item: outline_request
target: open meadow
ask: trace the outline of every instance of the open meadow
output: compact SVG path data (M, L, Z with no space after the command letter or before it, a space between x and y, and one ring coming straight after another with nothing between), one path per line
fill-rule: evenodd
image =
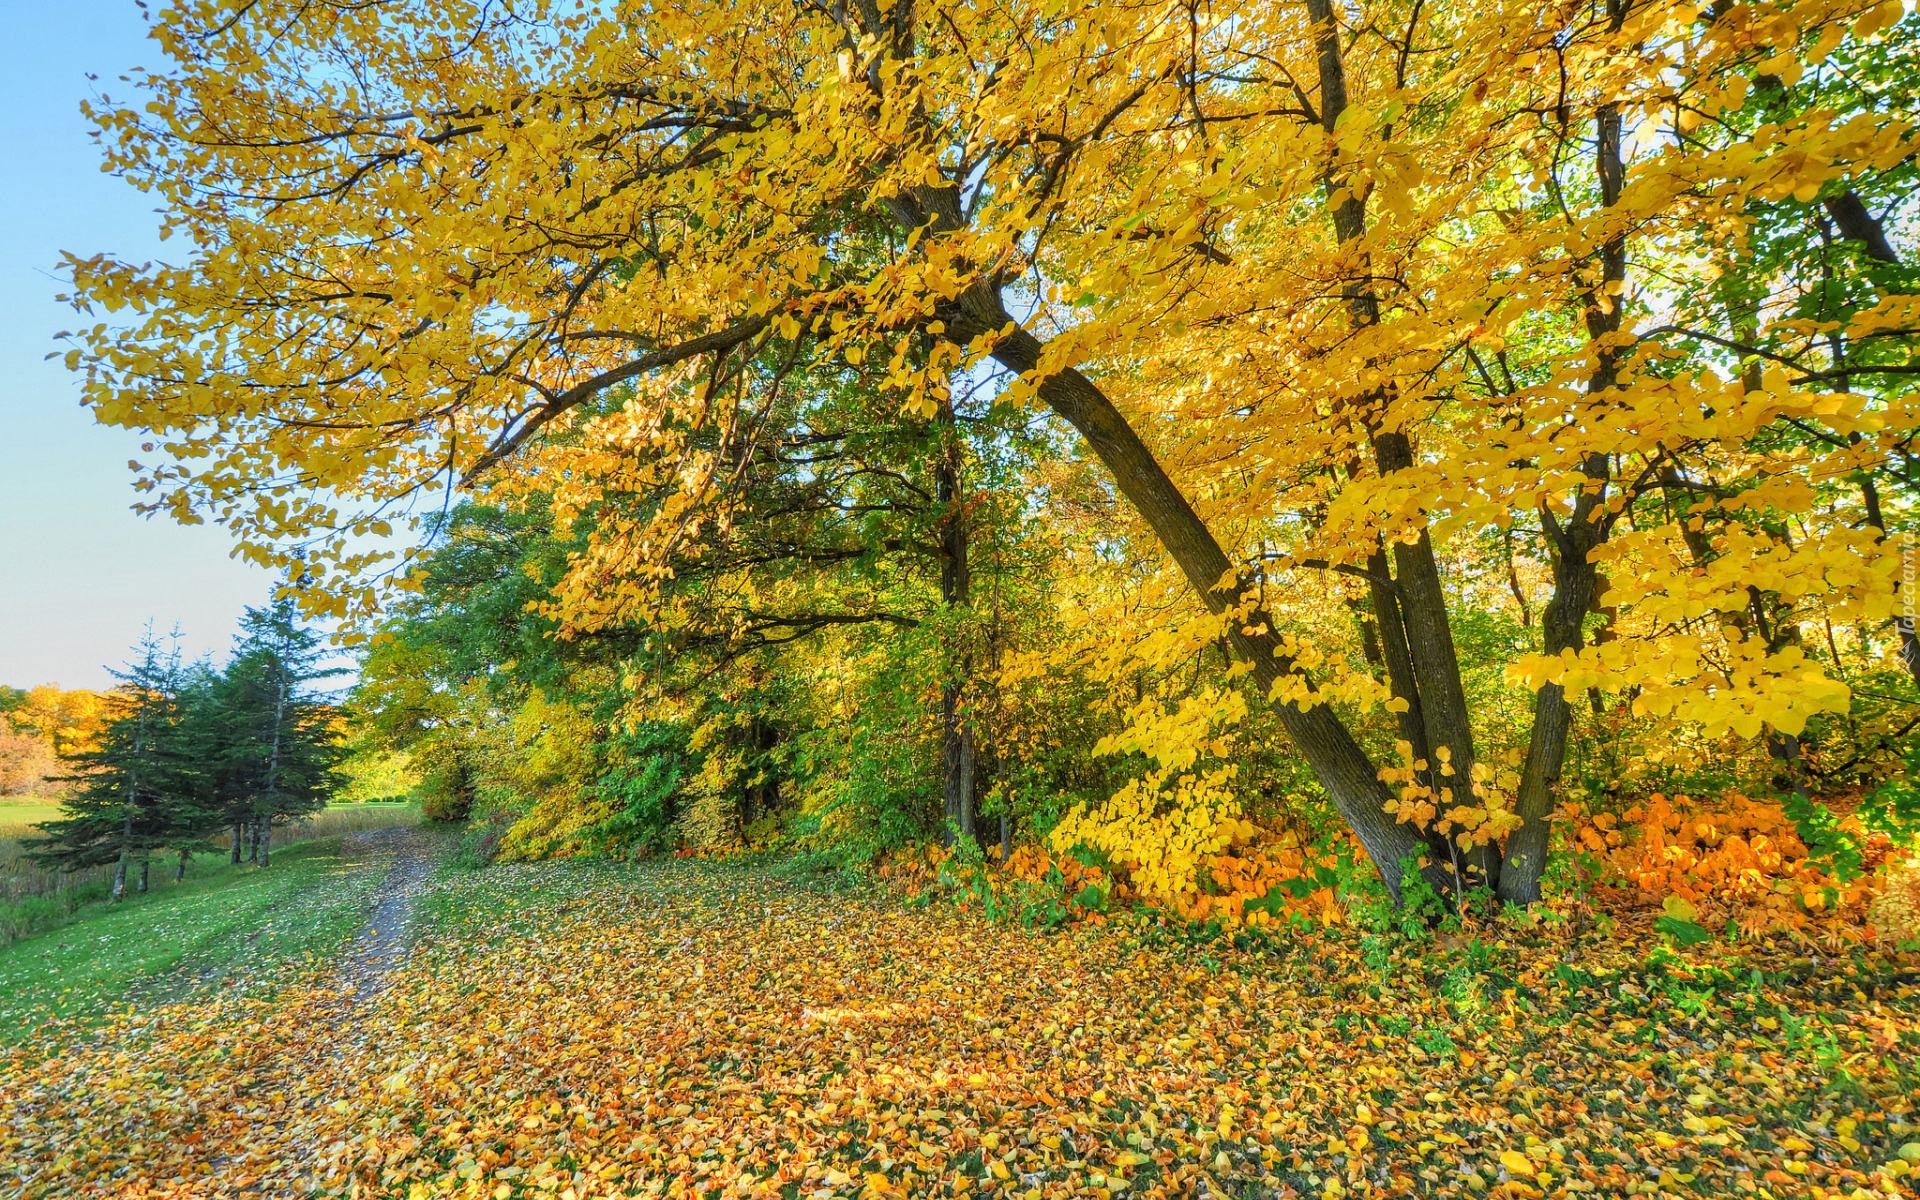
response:
M88 905L96 905L105 898L114 868L108 864L63 874L33 862L22 840L37 837L36 824L57 818L62 812L57 801L41 799L18 801L0 797L0 949L32 933L58 926ZM345 804L332 806L276 830L276 840L287 845L329 839L356 832L417 824L421 816L417 804ZM186 885L198 889L209 875L220 876L227 869L229 837L216 833L210 840L216 848L191 856ZM149 886L156 897L173 889L178 855L157 856L149 870Z

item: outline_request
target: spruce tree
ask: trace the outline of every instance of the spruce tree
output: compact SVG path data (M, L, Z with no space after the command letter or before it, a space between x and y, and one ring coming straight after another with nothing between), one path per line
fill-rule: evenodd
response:
M62 758L70 772L60 780L72 786L63 806L68 816L38 825L44 836L26 841L27 853L39 864L68 873L111 862L117 863L111 891L114 902L124 898L129 866L138 861L143 892L152 851L175 841L173 823L181 815L176 800L190 786L193 769L189 749L184 743L178 650L164 650L149 628L136 647L136 657L125 670L112 672L121 683L110 696L108 713L92 748Z
M216 849L211 838L224 824L226 797L221 788L219 764L224 718L221 708L220 676L204 660L180 673L178 690L180 709L178 742L187 765L176 773L164 801L167 848L177 853L174 881L182 879L192 854Z
M292 599L283 597L267 608L248 608L233 656L218 685L219 731L212 754L219 792L234 833L233 860L238 862L244 842L254 862L269 865L273 824L323 809L336 785L334 770L341 756L332 725L333 708L311 684L341 672L322 667L325 656L319 636L296 623Z

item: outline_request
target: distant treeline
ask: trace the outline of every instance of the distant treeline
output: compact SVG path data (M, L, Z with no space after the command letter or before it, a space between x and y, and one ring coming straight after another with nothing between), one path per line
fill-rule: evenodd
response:
M59 755L77 751L90 743L104 711L105 695L85 689L65 690L50 684L27 689L0 685L0 796L44 792L56 786L51 780L60 773Z

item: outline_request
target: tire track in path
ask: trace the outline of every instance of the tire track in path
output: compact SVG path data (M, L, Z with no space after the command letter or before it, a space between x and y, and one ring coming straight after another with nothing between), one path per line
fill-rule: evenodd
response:
M342 999L357 1006L383 991L389 976L404 963L410 950L415 908L429 881L443 841L414 828L394 828L346 835L340 850L342 859L391 856L394 860L378 890L373 912L348 949L335 975L335 987Z

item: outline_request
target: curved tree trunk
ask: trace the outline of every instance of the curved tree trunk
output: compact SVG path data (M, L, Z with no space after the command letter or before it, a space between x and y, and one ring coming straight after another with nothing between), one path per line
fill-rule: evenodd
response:
M1071 367L1038 380L1038 393L1052 410L1075 427L1114 478L1116 485L1142 516L1211 613L1234 615L1225 622L1227 638L1265 695L1285 676L1308 687L1310 708L1283 702L1277 709L1283 726L1306 759L1342 816L1375 863L1393 896L1399 897L1399 862L1428 855L1426 839L1386 810L1395 797L1378 776L1375 766L1327 703L1311 703L1311 682L1281 650L1271 617L1250 601L1249 581L1241 575L1148 448L1100 388ZM975 335L1005 331L993 345L992 354L1003 366L1025 375L1035 372L1045 346L1010 319L996 292L983 283L970 290L946 313L949 336L963 344ZM1453 887L1452 871L1431 859L1422 870L1430 884L1445 891Z

